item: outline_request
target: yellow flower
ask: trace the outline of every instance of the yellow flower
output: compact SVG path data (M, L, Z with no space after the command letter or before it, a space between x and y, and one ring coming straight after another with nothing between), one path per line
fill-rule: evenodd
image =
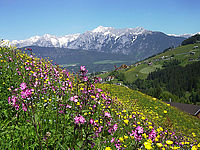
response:
M164 111L165 115L167 112L165 109Z
M180 148L181 147L173 146L175 147L170 147L171 149L176 150Z
M143 120L145 120L145 117L140 118Z
M200 143L196 146L200 147Z
M152 143L146 142L145 141L144 145L147 150L152 149L151 144Z
M112 150L111 147L106 147L105 150Z
M126 110L121 111L124 112L126 112Z
M198 147L195 145L194 145L191 150L198 150Z
M144 134L141 135L145 138L147 137L146 133L145 132Z
M93 95L91 95L91 98L95 99L95 96Z
M150 122L147 123L150 125L152 125L152 123Z
M137 122L137 124L142 124L139 122Z
M149 126L149 129L153 129L153 127L151 126Z
M121 143L125 141L124 140L121 136L119 139Z
M170 145L173 144L173 141L168 140L167 139L166 144Z
M124 139L128 139L128 136L124 135Z
M129 121L130 120L124 120L124 123L128 125Z
M45 104L47 101L48 100L44 100Z
M158 143L156 144L158 147L162 147L163 146L162 143Z
M77 102L77 105L80 105L80 102Z
M194 132L192 133L193 137L196 137L196 134Z
M155 141L158 141L158 138L156 136Z

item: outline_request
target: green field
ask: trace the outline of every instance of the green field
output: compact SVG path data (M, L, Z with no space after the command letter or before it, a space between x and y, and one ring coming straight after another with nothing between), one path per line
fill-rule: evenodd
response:
M180 61L182 63L179 65L184 66L198 60L197 59L200 57L200 42L195 44L191 44L183 46L180 46L176 48L165 52L157 55L148 59L138 62L132 65L131 65L129 69L122 69L118 71L122 73L123 73L125 77L125 79L124 80L129 83L131 83L138 79L138 78L143 79L145 79L149 73L155 71L157 67L158 68L162 69L162 64L163 66L164 62L168 62L168 61L176 59ZM199 48L197 49L192 49L195 47L193 46L198 46ZM148 62L152 62L152 65L148 66ZM195 53L194 55L189 54L192 52L196 52ZM137 64L140 63L140 65L135 66L135 64ZM192 61L189 61L189 59L192 59ZM107 75L109 75L108 73ZM163 58L165 59L162 59Z
M99 61L92 63L95 64L113 64L122 63L126 63L128 61L119 61L115 60L117 61L111 60L102 60L104 61Z

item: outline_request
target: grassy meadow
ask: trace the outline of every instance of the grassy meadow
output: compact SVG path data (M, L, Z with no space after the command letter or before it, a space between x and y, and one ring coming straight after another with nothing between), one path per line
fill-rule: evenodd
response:
M130 150L135 149L141 150L150 149L160 149L164 150L175 149L187 149L197 150L200 146L199 132L200 126L200 120L189 116L164 103L159 100L124 87L105 84L99 84L100 77L88 78L85 66L81 66L79 73L73 74L66 70L52 64L49 60L35 57L30 50L30 55L23 53L16 48L12 47L1 46L0 49L0 135L0 149L56 149L81 150L86 149L105 150L118 149L122 150L126 149Z

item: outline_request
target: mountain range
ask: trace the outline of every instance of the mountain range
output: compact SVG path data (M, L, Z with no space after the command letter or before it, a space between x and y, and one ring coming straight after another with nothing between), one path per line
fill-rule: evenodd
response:
M186 38L178 36L169 36L161 32L151 31L145 29L141 27L132 28L116 29L111 27L107 27L99 26L93 30L80 34L75 34L67 35L59 37L53 36L55 35L46 34L42 36L35 36L28 39L22 40L17 41L17 40L10 42L18 47L34 46L47 47L67 48L72 49L93 50L101 52L114 53L119 53L128 55L137 53L139 55L145 51L149 51L149 53L156 53L161 51L168 47L173 46L177 46Z
M117 29L112 27L106 27L100 26L90 31L86 31L85 33L80 33L62 36L60 37L48 34L41 36L34 36L28 39L22 40L16 41L18 40L11 41L11 44L21 48L24 47L34 48L37 56L44 57L48 57L53 60L57 63L66 65L70 64L74 64L93 65L93 69L100 65L99 62L104 61L101 65L105 67L105 62L118 62L125 61L130 63L138 61L159 53L170 47L176 47L180 45L182 41L186 39L189 35L168 35L162 32L154 31L147 30L142 27ZM107 70L112 66L113 68L114 63L110 63L109 67L105 69ZM88 61L89 58L94 61ZM102 70L101 66L98 71ZM43 52L45 48L45 53ZM73 57L77 59L73 59Z

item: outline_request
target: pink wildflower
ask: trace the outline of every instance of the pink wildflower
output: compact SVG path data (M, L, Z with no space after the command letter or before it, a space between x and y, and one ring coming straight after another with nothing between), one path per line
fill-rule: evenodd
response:
M86 122L84 117L82 116L80 116L79 119L80 123L83 124Z
M80 69L81 71L85 71L86 70L85 66L81 66Z
M27 85L26 87L26 83L22 82L20 85L20 89L22 90L26 89Z
M109 117L111 117L110 113L106 112L105 113L105 117L111 118Z
M73 119L75 120L75 124L79 124L79 117L77 116Z

